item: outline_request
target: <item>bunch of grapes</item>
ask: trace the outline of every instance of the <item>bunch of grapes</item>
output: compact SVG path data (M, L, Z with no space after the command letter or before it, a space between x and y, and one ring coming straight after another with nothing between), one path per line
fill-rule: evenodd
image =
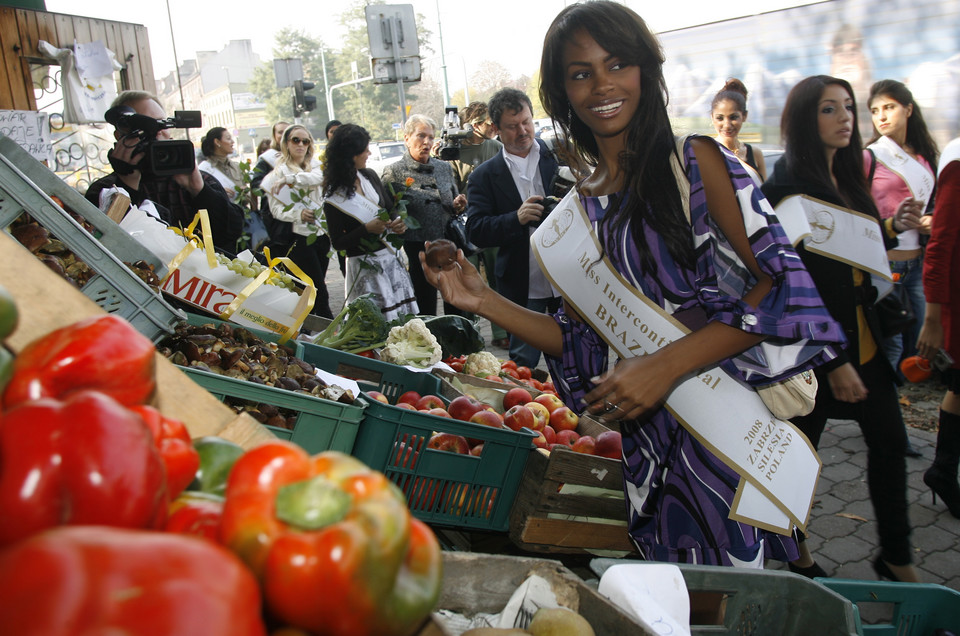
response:
M238 258L230 258L218 252L217 257L218 262L233 272L248 278L254 279L262 273L267 268L256 260L252 260L248 262ZM285 272L278 272L280 276L271 276L266 282L273 285L284 288L296 293L299 291L293 277Z

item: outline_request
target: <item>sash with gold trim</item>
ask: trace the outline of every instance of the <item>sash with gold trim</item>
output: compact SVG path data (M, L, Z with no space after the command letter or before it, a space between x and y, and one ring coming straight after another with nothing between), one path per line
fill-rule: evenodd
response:
M793 524L803 529L808 521L821 463L809 440L792 425L773 417L756 392L731 377L717 364L679 383L666 398L666 407L695 438L742 477L730 512L731 519L783 534L789 534ZM601 246L575 191L569 192L531 237L531 246L544 274L576 311L621 358L652 354L690 331L630 284L614 267L606 256L601 257Z

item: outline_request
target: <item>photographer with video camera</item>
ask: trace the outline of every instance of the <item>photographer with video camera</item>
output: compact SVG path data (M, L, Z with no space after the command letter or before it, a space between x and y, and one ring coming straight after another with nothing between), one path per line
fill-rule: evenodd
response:
M231 201L224 189L214 176L197 169L192 142L186 141L173 141L168 128L200 127L201 123L199 113L194 111L178 111L176 117L168 118L156 97L147 92L127 90L120 93L104 116L115 128L116 143L109 156L114 172L92 183L84 196L103 210L110 205L109 197L118 189L123 190L134 204L174 227L185 227L191 223L198 210L206 209L209 215L214 244L219 251L234 255L243 230L244 216L242 209Z

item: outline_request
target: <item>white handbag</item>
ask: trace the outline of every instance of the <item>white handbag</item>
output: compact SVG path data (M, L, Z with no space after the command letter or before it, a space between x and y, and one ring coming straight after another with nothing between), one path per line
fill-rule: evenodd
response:
M809 414L815 407L818 383L815 373L811 370L807 370L779 382L757 388L757 393L774 416L782 420L788 420L795 417Z

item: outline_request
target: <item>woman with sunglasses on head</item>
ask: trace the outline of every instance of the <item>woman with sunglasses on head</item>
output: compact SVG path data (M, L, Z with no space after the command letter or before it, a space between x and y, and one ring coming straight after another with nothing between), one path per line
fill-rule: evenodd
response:
M930 234L932 216L923 216L933 197L939 151L927 128L921 111L909 89L899 81L887 79L872 84L868 101L874 127L874 134L865 151L864 166L872 194L882 219L891 218L905 200L921 218L920 227L900 234L898 246L888 252L891 270L898 279L895 285L895 292L916 317L916 322L902 333L882 339L881 345L887 358L896 369L903 357L914 355L917 338L924 319L925 304L922 278L923 264L923 239Z
M314 141L309 131L304 126L294 125L285 129L281 138L281 156L272 172L263 180L262 187L270 196L269 205L271 214L283 227L284 236L289 239L289 256L311 279L317 291L312 313L327 318L333 318L329 303L329 296L325 282L331 244L329 238L321 227L322 201L320 190L323 178L321 164L314 156ZM271 250L271 257L287 255L283 244L276 244ZM301 191L306 192L306 198L298 203L293 203L290 194ZM317 236L312 245L307 239L311 236Z
M708 137L689 138L679 149L669 122L661 47L642 19L623 4L604 0L571 5L560 12L546 34L541 67L541 104L593 169L553 210L530 240L547 276L563 293L564 305L555 316L536 313L509 301L486 286L461 252L452 267L424 270L448 302L488 318L546 354L553 381L567 406L618 423L623 435L623 473L629 535L640 554L650 560L762 568L768 532L731 516L743 469L735 460L724 461L664 404L680 386L702 392L706 377L690 377L719 363L733 391L750 391L739 382L761 385L792 375L799 369L832 358L831 344L842 342L842 332L815 300L817 292L779 227L772 223L758 189L739 163ZM626 355L610 370L607 358L619 335L613 330L639 324L642 332L648 319L683 323L690 332L644 355ZM600 258L561 251L544 260L549 248L567 237L598 247ZM763 340L796 346L777 363L768 364L758 352ZM613 301L590 304L601 279L627 288ZM783 560L798 558L795 543L784 539L769 556ZM580 279L587 292L568 287L568 280ZM735 416L718 407L707 418ZM672 405L689 409L691 400Z
M763 191L785 224L789 221L785 200L801 194L825 203L814 203L810 250L801 243L797 249L831 315L843 326L849 343L841 355L816 369L819 387L813 412L791 420L817 448L827 418L852 419L859 423L867 446L867 483L877 520L881 551L872 563L878 575L898 581L918 581L917 573L911 564L910 529L907 510L906 435L896 391L894 370L879 348L879 327L875 305L877 289L869 271L883 268L886 250L897 245L896 236L920 224L914 207L904 202L893 216L881 221L866 181L853 90L847 81L827 76L806 77L790 91L781 118L781 133L786 151L776 164L773 177L763 185ZM882 238L882 242L861 246L856 237L865 233ZM832 253L828 242L835 232L839 247ZM811 211L801 211L810 220Z

